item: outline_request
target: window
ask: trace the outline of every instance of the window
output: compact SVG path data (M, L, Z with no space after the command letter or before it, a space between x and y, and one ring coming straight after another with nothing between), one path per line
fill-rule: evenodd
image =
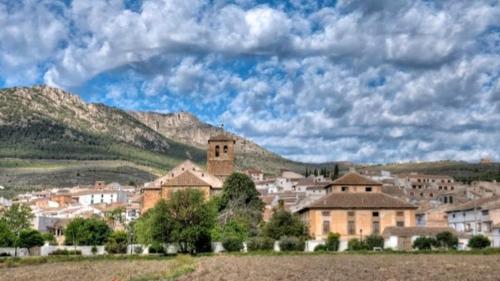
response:
M217 145L215 148L215 157L219 157L220 155L220 147Z
M348 234L350 235L354 235L356 234L355 225L355 221L348 221Z
M402 211L397 211L396 214L396 216L401 217L405 216L404 215L404 212Z
M348 213L348 217L354 217L355 216L355 212L353 211L349 211Z
M448 203L448 198L445 196L443 200L445 204Z
M225 155L226 154L228 153L228 146L226 145L225 144L223 150Z
M465 224L465 231L467 232L471 232L472 228L471 230L471 226L470 223L466 223L468 224Z
M372 187L366 187L365 190L367 192L372 192Z
M344 192L348 191L348 187L344 186L342 188L341 186L341 191Z
M482 215L484 216L488 216L489 214L489 210L482 210Z
M396 224L397 227L404 227L405 226L404 221L397 221Z
M330 221L325 221L327 220L323 221L323 234L325 234L325 235L329 233L330 233Z
M322 216L325 216L329 217L330 215L330 211L322 211Z
M373 212L372 215L374 217L379 217L379 212Z
M380 232L380 225L379 221L373 221L372 224L372 233L375 234L379 234Z

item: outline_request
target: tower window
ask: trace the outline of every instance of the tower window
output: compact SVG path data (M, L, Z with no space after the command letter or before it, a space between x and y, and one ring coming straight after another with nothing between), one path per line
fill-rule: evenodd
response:
M228 146L226 145L225 144L223 150L225 155L226 154L228 153Z
M220 147L217 145L215 148L215 157L219 157L220 155Z

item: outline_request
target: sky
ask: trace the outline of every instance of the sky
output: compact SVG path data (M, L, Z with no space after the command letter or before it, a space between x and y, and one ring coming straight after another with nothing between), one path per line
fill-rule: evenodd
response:
M79 95L88 102L97 102L128 110L167 112L189 111L207 123L224 127L290 159L311 162L346 160L361 163L451 160L477 161L484 156L500 161L500 2L495 0L408 1L380 0L309 1L269 1L127 0L67 0L63 1L25 0L0 0L0 88L44 84L59 87Z

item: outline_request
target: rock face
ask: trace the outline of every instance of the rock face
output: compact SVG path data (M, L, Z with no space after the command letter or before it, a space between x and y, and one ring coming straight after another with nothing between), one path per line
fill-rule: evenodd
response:
M192 114L187 112L181 112L165 114L150 112L128 112L133 116L146 125L164 136L179 142L197 147L205 150L208 146L208 140L211 136L216 135L221 133L223 129L201 122L198 118ZM252 142L236 135L226 132L236 139L236 145L235 150L237 154L255 153L262 156L274 154Z

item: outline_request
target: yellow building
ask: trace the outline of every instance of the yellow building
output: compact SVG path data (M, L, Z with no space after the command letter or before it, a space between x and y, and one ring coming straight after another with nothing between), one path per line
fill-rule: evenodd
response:
M361 238L368 235L375 234L381 234L386 227L395 226L403 227L410 226L415 226L415 211L418 207L384 193L382 193L382 184L369 178L363 176L355 172L349 172L326 187L327 191L327 195L312 203L302 208L298 212L307 224L309 229L309 233L315 240L324 239L331 232L340 234L342 240L348 240L354 238Z

